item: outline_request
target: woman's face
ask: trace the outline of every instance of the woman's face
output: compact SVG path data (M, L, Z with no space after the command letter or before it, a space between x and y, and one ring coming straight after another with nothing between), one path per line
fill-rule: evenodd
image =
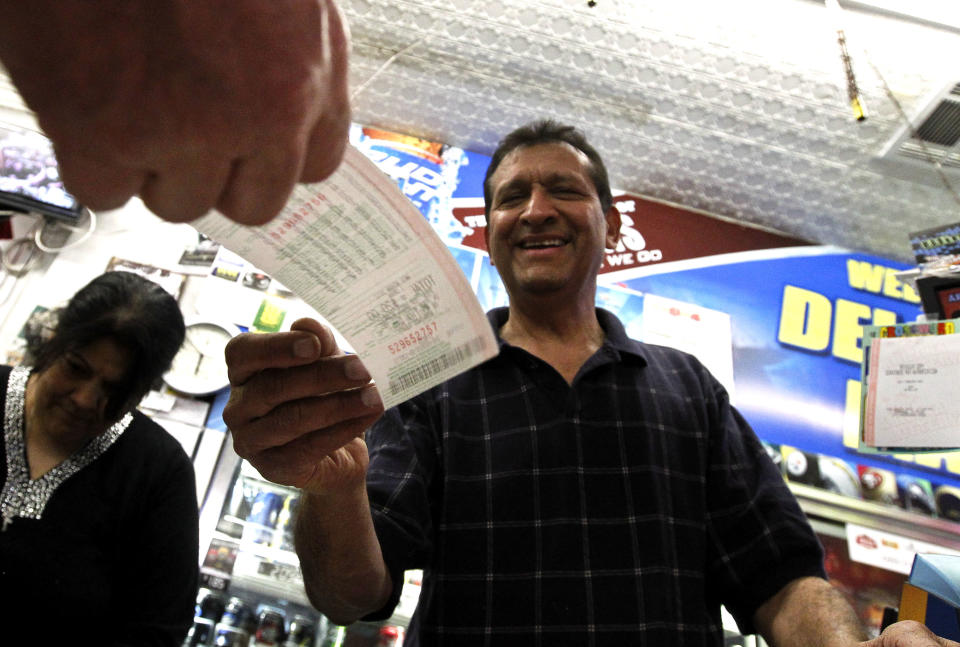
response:
M131 360L129 350L108 338L101 338L75 351L68 351L41 373L34 375L28 388L28 413L42 425L48 433L78 438L90 439L103 433L116 421L116 417L109 417L110 404L122 399L127 391L126 379Z

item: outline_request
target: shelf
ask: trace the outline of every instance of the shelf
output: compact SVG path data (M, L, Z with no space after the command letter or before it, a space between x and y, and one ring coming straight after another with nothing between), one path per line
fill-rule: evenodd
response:
M222 590L227 583L262 595L288 599L295 602L309 606L303 587L299 558L293 551L242 538L216 530L212 535L211 546L215 543L229 546L232 560L228 571L226 565L218 569L216 564L205 563L201 568L201 573L213 580L219 580L224 586L213 586ZM262 528L226 514L223 519L229 522L254 532Z
M960 550L960 524L944 519L913 513L897 507L844 496L814 487L788 482L788 486L796 497L806 516L844 523L852 523L899 534L915 539L932 543L936 543L955 550Z
M252 590L259 593L286 599L310 606L304 589L302 577L298 564L277 561L255 553L242 552L238 552L231 579L231 585Z

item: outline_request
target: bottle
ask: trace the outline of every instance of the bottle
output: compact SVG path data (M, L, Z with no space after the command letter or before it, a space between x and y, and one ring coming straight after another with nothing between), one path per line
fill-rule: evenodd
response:
M284 639L285 618L283 612L278 608L265 605L262 605L259 612L257 625L254 636L254 644L258 647L280 647Z
M287 637L283 647L313 647L316 635L316 623L311 619L299 614L295 614L289 624Z
M240 597L232 597L228 602L220 620L220 625L244 629L248 624L250 620L251 612L246 603Z
M212 591L205 589L201 589L202 594L197 605L196 614L198 617L211 620L214 624L219 623L226 609L226 603L221 595Z
M213 645L216 647L249 647L249 634L241 629L221 623L216 626L216 630Z
M378 632L378 638L377 647L401 647L404 637L404 631L403 627L390 625L381 626Z
M211 645L214 635L215 623L209 619L195 616L193 624L190 629L183 644L183 647L195 647Z

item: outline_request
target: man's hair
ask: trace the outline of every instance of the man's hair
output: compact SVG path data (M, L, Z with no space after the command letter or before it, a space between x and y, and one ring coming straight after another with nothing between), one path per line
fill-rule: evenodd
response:
M185 325L177 302L166 290L156 283L131 272L115 271L100 275L78 291L60 312L54 333L37 351L34 371L42 372L67 353L76 351L101 339L110 339L131 352L131 361L123 393L108 405L107 416L114 419L134 407L169 367L184 340Z
M485 216L489 216L492 195L489 183L490 179L504 158L515 149L539 144L558 143L566 143L585 154L590 162L590 176L595 186L604 214L612 204L612 197L606 168L599 154L587 141L583 133L572 126L565 125L549 119L544 119L527 124L512 131L501 140L493 154L485 175L483 184L485 208Z

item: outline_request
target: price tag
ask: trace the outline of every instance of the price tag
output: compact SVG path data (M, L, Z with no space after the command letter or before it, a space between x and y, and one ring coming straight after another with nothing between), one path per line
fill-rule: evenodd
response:
M302 584L302 575L299 567L290 564L286 564L270 561L261 561L257 569L257 574L275 581L283 583L298 583Z

